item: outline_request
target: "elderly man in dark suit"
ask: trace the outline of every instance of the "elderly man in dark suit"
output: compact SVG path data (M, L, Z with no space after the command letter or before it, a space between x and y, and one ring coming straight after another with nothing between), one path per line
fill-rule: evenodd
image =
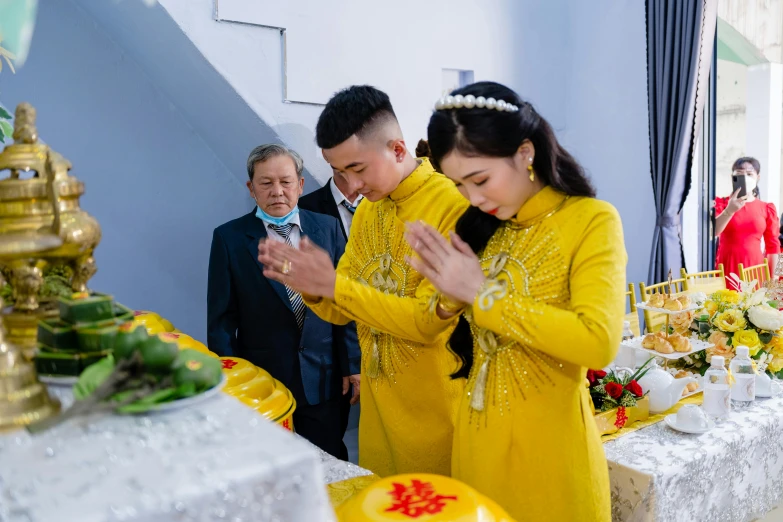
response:
M248 189L258 206L251 213L217 227L214 232L209 264L208 295L208 346L215 353L244 358L265 369L289 389L298 403L293 420L297 433L338 458L347 459L347 450L342 441L345 431L340 397L353 385L353 402L359 399L360 354L355 329L331 324L320 319L305 306L300 295L284 285L263 276L263 266L257 261L259 241L267 238L286 242L297 248L304 236L329 253L336 265L345 248L345 239L337 219L298 208L298 200L303 190L303 162L298 154L279 144L261 145L252 151L247 161Z

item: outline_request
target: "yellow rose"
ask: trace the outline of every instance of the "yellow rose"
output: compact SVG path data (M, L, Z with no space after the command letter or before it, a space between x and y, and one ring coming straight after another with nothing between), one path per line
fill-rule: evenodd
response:
M783 359L783 341L780 340L780 338L774 338L773 342L777 341L775 344L771 343L767 345L767 349L772 357L777 358Z
M767 351L771 353L774 352L779 352L783 357L783 336L779 334L773 336L770 342L766 346Z
M713 298L722 303L732 304L736 304L740 302L741 298L740 294L733 290L723 289L718 291L713 294Z
M732 344L735 349L739 346L748 346L751 357L758 354L762 347L758 334L755 330L743 330L737 332L734 334Z
M714 301L710 300L709 300L705 302L703 306L711 318L718 310L718 303Z
M774 357L768 364L768 368L771 372L776 373L783 369L783 357Z
M713 319L713 325L725 332L736 332L743 329L747 326L747 322L742 311L734 309L731 309L716 315Z

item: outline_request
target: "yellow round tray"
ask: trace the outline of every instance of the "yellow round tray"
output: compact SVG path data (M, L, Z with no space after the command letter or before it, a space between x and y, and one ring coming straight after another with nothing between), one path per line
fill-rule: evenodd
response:
M426 520L430 522L513 522L510 516L494 502L463 483L449 477L427 474L407 474L384 478L373 483L339 506L336 511L339 522L378 522L410 520Z
M275 381L270 375L265 372L259 371L259 373L249 380L238 385L225 388L224 392L238 398L245 397L252 399L262 399L267 397L275 390Z
M259 372L258 368L248 361L240 358L232 357L221 357L223 368L223 372L227 378L227 388L233 387L253 379Z

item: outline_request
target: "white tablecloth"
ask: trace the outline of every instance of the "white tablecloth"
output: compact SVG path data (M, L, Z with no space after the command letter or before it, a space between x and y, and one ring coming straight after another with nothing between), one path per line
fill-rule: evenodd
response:
M97 521L131 520L160 521L217 521L221 520L330 521L334 519L323 485L369 474L366 469L338 460L268 422L232 398L221 394L196 408L148 416L109 416L84 422L75 421L34 438L21 431L0 437L0 522ZM783 501L783 398L760 400L749 410L738 411L707 434L699 436L681 434L659 423L604 444L610 471L613 521L692 522L750 521L762 516ZM68 391L52 387L66 405L72 400Z
M730 417L708 433L698 436L675 432L662 422L604 444L610 472L613 517L615 521L705 522L750 521L759 518L779 504L783 498L783 398L757 400L748 410L733 411Z
M324 459L333 476L341 472L309 444L264 419L235 399L221 393L192 408L145 416L107 416L71 422L35 437L20 430L0 437L0 522L98 522L122 520L167 521L333 521L334 517L324 485ZM67 405L70 401L70 392L52 387ZM352 468L338 465L343 474Z

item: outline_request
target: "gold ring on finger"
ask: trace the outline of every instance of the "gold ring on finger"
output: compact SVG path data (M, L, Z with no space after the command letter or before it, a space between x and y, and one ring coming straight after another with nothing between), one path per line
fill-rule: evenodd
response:
M283 261L282 269L282 273L286 275L290 273L292 266L290 261L286 259L286 260Z

